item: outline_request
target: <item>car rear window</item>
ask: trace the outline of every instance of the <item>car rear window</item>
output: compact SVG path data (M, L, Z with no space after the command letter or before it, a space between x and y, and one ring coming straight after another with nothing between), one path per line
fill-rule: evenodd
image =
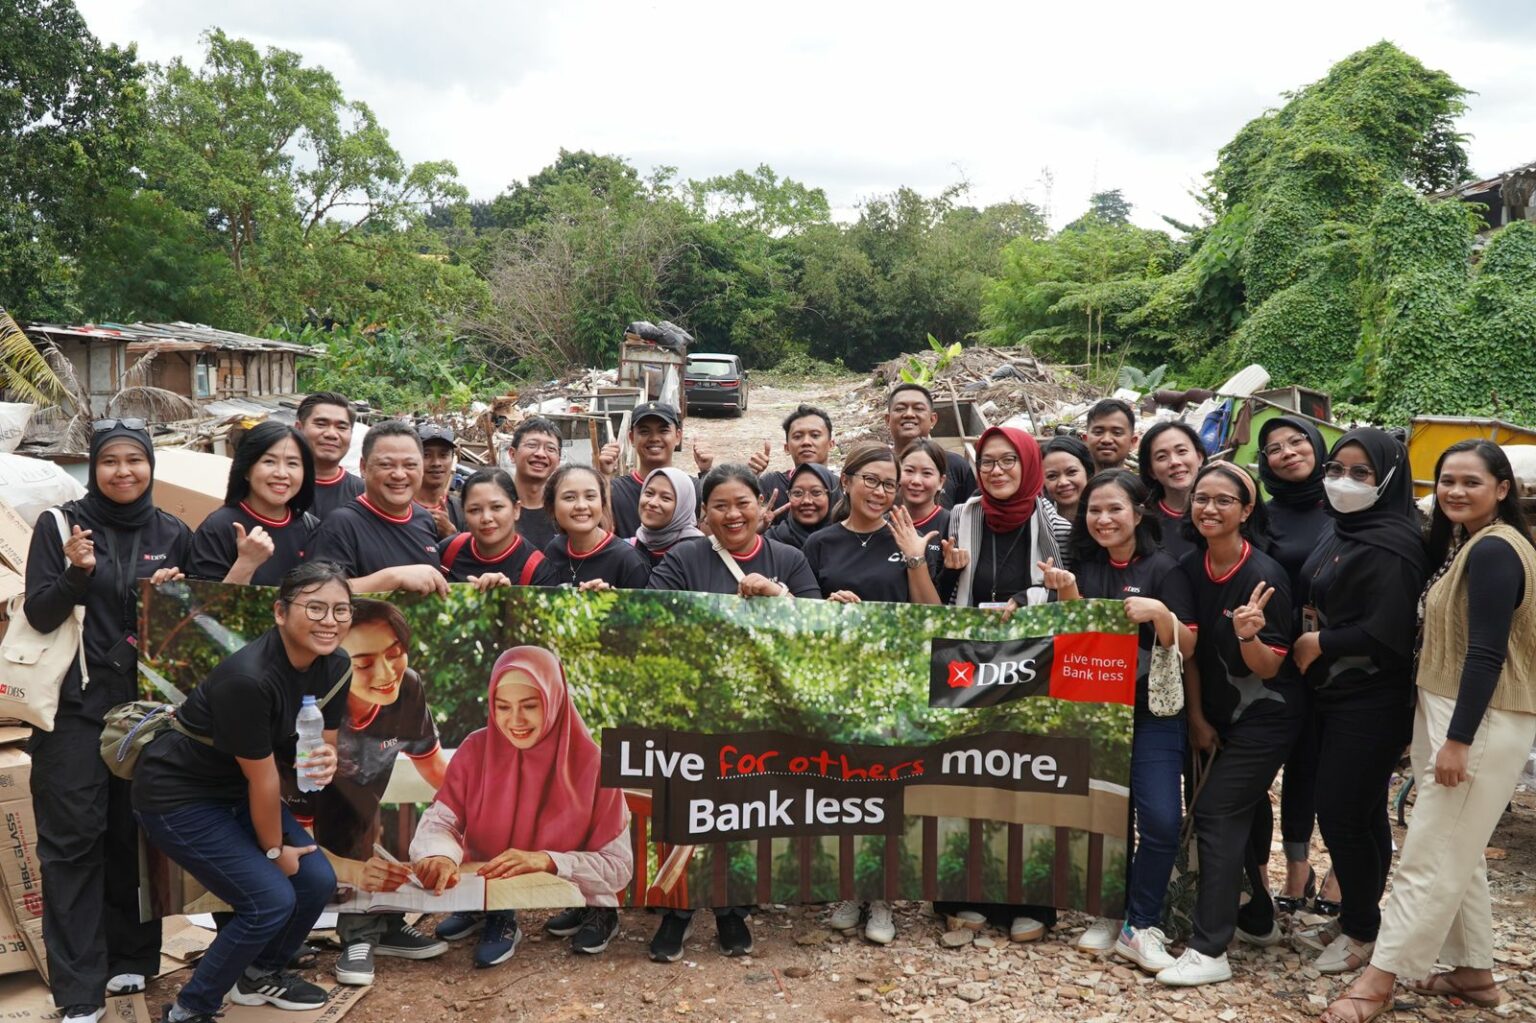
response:
M726 361L712 360L700 360L687 363L687 372L697 376L714 377L727 377L736 375L737 371L734 364Z

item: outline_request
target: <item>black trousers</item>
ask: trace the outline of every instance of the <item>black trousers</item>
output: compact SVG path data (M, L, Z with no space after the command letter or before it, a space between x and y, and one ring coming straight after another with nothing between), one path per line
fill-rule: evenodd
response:
M1242 876L1264 879L1263 864L1267 861L1270 841L1267 830L1261 837L1254 823L1261 803L1267 810L1269 788L1290 751L1301 723L1299 707L1263 701L1250 707L1239 722L1217 728L1222 744L1193 808L1199 855L1199 886L1192 920L1194 932L1188 945L1211 957L1223 955L1239 924L1249 933L1268 933L1274 922L1274 908L1265 879L1254 885L1253 899L1239 910Z
M1308 858L1305 850L1310 844L1317 814L1316 796L1318 787L1320 734L1315 705L1315 697L1309 687L1299 687L1296 694L1301 709L1302 725L1284 765L1281 795L1281 837L1287 848L1285 854L1287 860L1303 860Z
M1315 694L1321 744L1319 780L1316 788L1318 821L1341 887L1341 931L1359 942L1375 941L1381 920L1380 905L1391 864L1392 842L1387 806L1391 773L1412 737L1413 717L1410 685L1378 681L1358 686L1335 686Z
M126 971L152 976L158 972L161 937L160 920L140 923L138 897L138 828L130 805L130 783L112 776L99 755L101 724L62 707L52 732L35 731L28 749L32 758L31 783L43 884L43 932L55 1004L104 1006L106 980Z

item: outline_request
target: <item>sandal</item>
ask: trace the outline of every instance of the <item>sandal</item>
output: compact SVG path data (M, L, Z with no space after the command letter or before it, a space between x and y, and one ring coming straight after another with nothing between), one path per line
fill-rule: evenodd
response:
M1339 917L1341 910L1341 902L1323 898L1320 893L1312 902L1313 911L1319 915L1329 917ZM1319 894L1324 887L1325 889L1332 872L1330 868L1329 874L1325 877L1323 885L1319 887Z
M1393 1008L1394 999L1391 993L1382 1000L1363 995L1350 994L1346 992L1327 1007L1319 1018L1319 1023L1370 1023ZM1351 1003L1353 1015L1347 1017L1335 1011L1335 1007L1343 1003ZM1369 1011L1361 1014L1362 1010L1355 1006L1357 1002L1369 1007Z
M1308 902L1313 899L1316 892L1316 871L1309 866L1309 871L1303 893L1299 896L1278 895L1273 897L1273 901L1278 911L1293 915L1306 908Z
M1494 1008L1502 1004L1502 999L1497 981L1474 987L1461 987L1452 980L1453 974L1449 972L1433 973L1422 980L1407 984L1408 989L1417 994L1455 999L1483 1008Z

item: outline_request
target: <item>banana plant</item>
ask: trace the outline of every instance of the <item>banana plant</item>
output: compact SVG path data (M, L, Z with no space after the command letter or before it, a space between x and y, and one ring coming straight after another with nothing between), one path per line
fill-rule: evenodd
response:
M930 333L926 336L930 349L939 355L937 362L930 367L916 356L909 357L907 366L899 372L902 382L928 386L963 350L962 343L956 342L946 346Z

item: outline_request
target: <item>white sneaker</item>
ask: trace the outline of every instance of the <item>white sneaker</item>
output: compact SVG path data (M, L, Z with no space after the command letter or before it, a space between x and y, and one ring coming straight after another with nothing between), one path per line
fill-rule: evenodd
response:
M1115 954L1132 962L1145 972L1155 974L1174 965L1176 961L1166 948L1167 937L1158 927L1134 928L1127 925L1120 932L1113 949Z
M896 931L891 909L886 901L872 901L869 906L869 915L864 932L866 939L877 944L888 944L894 939Z
M1158 972L1156 976L1157 982L1169 986L1196 986L1230 980L1232 975L1226 954L1215 957L1209 957L1189 947L1176 962Z
M106 991L109 996L114 996L138 993L144 991L146 987L146 979L145 975L133 973L122 973L114 976L107 981Z
M1312 964L1321 973L1327 974L1342 973L1358 969L1369 963L1374 949L1374 942L1360 942L1341 932L1324 950ZM1354 964L1350 962L1351 956L1355 959Z
M1121 926L1120 921L1100 917L1078 938L1075 947L1080 951L1092 953L1102 953L1110 951L1115 945Z
M987 921L985 915L972 910L964 910L946 917L946 925L949 930L966 929L979 932L986 928Z
M62 1016L63 1023L97 1023L103 1016L105 1012L105 1007L96 1007L76 1006L74 1012L70 1012Z
M1045 934L1045 925L1032 917L1024 916L1018 916L1013 919L1010 925L1009 932L1010 940L1016 942L1031 942L1037 940Z
M841 901L833 905L827 920L827 926L838 931L846 930L856 927L860 918L860 904L855 901Z
M1276 920L1267 934L1259 935L1248 932L1240 927L1236 927L1236 938L1240 941L1257 947L1268 948L1280 944L1285 938Z

